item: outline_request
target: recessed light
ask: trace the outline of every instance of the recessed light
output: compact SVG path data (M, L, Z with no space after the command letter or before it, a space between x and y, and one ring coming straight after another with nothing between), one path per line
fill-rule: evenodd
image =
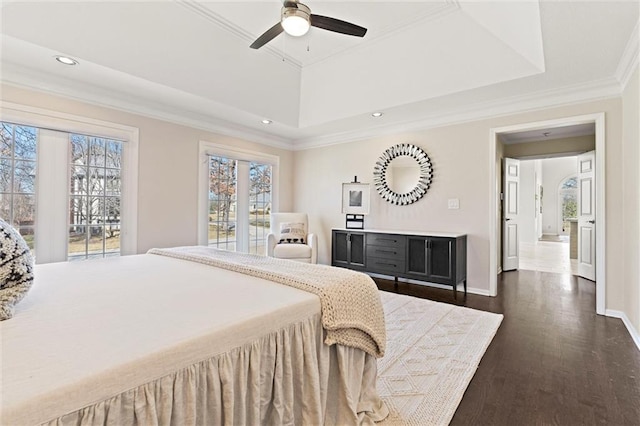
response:
M74 59L69 57L63 56L55 56L55 59L59 62L66 65L77 65L78 63L79 62Z
M265 119L261 120L262 123L266 125L273 123L271 122L273 121L268 119Z
M372 116L377 118L382 116L384 114L381 112L375 112L371 114Z

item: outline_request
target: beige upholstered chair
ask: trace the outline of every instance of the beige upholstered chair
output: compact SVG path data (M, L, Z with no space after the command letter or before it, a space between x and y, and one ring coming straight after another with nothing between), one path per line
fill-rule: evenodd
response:
M308 217L306 213L271 213L270 232L267 236L267 256L309 263L317 263L317 240L316 236L308 231ZM301 224L304 231L304 243L289 243L285 241L279 242L288 235L282 234L282 231L287 231L290 224Z

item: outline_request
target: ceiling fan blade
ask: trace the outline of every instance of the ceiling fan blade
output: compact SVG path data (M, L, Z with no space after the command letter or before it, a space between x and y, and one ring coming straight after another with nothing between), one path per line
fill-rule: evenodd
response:
M351 23L333 18L319 15L311 14L310 19L311 26L317 27L322 29L353 36L362 37L367 33L367 29Z
M280 22L279 22L264 33L249 46L253 49L258 49L270 41L284 31Z

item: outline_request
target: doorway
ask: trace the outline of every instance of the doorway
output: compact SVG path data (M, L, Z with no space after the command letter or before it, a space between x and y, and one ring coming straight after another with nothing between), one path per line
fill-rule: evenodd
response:
M519 249L519 269L575 275L578 273L577 226L577 174L578 160L576 156L555 156L549 159L546 153L543 158L533 159L520 159L520 203L521 207ZM582 136L585 141L581 149L593 150L595 147L594 134ZM510 156L518 151L505 146L505 154ZM557 138L555 143L560 143L568 138ZM591 145L585 143L591 140Z
M501 159L505 157L501 137L506 134L524 134L528 132L545 131L549 129L560 130L574 126L589 125L594 126L595 144L595 205L595 242L596 312L603 315L605 311L605 295L606 291L604 253L606 239L604 198L605 182L604 170L605 156L605 120L604 113L586 115L539 122L521 124L505 127L491 129L490 136L490 198L491 202L490 243L490 295L497 295L497 276L501 266L502 240L501 230L502 226L501 195ZM549 145L548 156L557 156L558 152ZM564 151L562 155L566 156L569 152Z

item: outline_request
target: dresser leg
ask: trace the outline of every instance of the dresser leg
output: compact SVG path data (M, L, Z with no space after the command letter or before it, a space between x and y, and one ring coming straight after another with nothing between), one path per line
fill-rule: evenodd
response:
M396 277L398 276L394 277L394 290L397 294L399 290L398 285L398 277Z

